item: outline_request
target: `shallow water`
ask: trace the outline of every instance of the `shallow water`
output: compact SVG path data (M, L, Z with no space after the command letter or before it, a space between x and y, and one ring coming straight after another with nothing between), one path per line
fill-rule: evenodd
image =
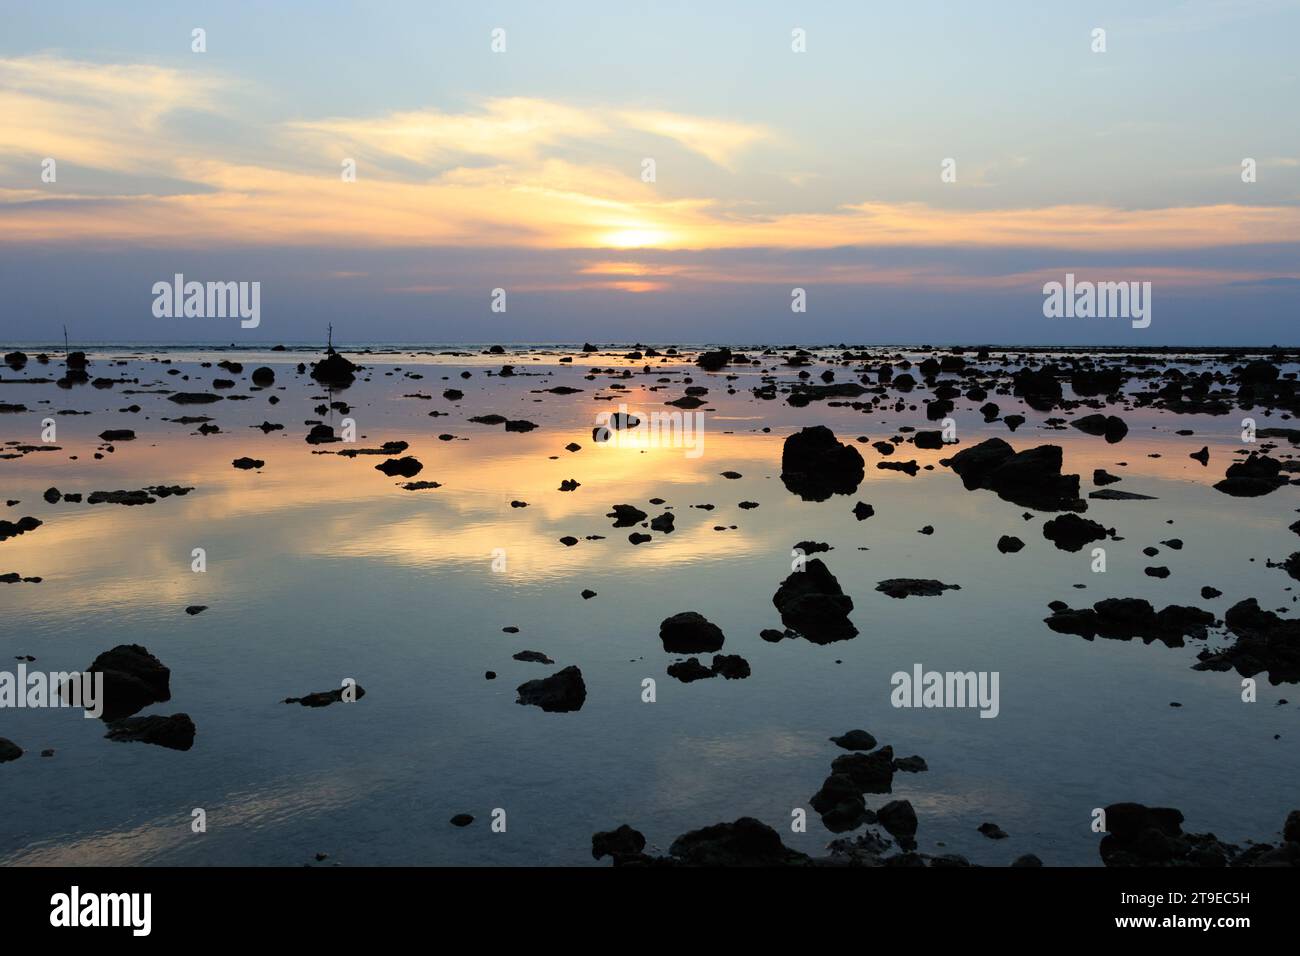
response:
M507 356L521 374L489 377L502 356L356 355L370 378L332 396L353 405L358 445L306 445L307 426L326 391L292 369L307 355L205 351L197 346L155 363L146 348L91 351L91 375L140 379L108 389L19 383L61 371L58 363L3 374L0 402L26 404L31 411L0 416L0 441L39 442L40 420L57 409L94 413L57 416L59 450L0 462L4 519L33 514L44 526L0 544L0 571L43 576L42 584L0 585L0 661L31 653L41 671L75 671L115 644L141 643L171 668L171 700L145 713L189 713L199 732L190 752L104 741L100 724L70 710L0 710L0 732L28 752L0 769L0 864L302 864L321 851L340 864L590 864L590 834L629 822L661 850L686 830L750 814L778 828L789 846L817 855L832 836L809 809L807 833L790 832L791 809L807 806L840 750L826 738L862 726L901 755L922 754L930 771L894 776L893 796L916 806L919 849L997 866L1032 851L1049 864L1099 864L1091 809L1124 800L1181 808L1188 829L1237 842L1273 839L1295 801L1297 690L1259 677L1259 702L1243 704L1239 675L1192 671L1202 641L1179 648L1058 635L1042 623L1053 598L1081 607L1111 595L1224 610L1247 596L1269 609L1295 605L1289 576L1264 564L1296 550L1294 487L1257 499L1233 499L1211 489L1240 447L1239 418L1118 410L1132 429L1122 443L1042 426L1046 417L1001 394L990 399L1029 418L1014 435L957 401L958 449L998 434L1019 449L1050 441L1090 491L1092 470L1102 466L1156 501L1090 501L1087 516L1117 529L1105 574L1091 573L1089 549L1070 555L1042 538L1044 516L963 485L939 460L952 453L901 446L891 458L936 466L913 477L875 469L880 456L865 442L866 479L855 495L804 503L779 481L782 438L804 425L828 424L841 440L890 438L902 425L931 428L921 410L863 412L818 401L801 409L751 396L761 370L739 370L730 396L724 378L672 361L648 376L584 378L593 367L644 367L608 354L557 364L558 349ZM759 639L759 630L782 626L771 599L802 539L834 545L822 558L854 601L858 638L828 645ZM598 412L662 410L688 377L709 388L703 453L592 443ZM702 612L752 666L751 678L680 683L666 676L658 622L683 609ZM935 671L998 671L1001 711L892 708L890 675L919 663ZM515 704L515 686L575 663L589 693L581 711L555 715ZM342 458L333 451L402 439L441 488L408 492L373 468L383 457ZM138 507L43 502L45 488L83 492L192 484L194 492ZM655 496L676 514L676 531L634 547L605 514L618 502L656 514ZM208 391L213 378L235 378L245 400L186 407L129 388ZM368 692L357 704L308 709L280 702L354 677ZM897 577L937 578L962 590L898 601L875 591L876 581ZM538 423L528 434L465 421L492 412ZM134 428L137 438L94 460L104 428ZM162 418L209 414L223 431L206 437ZM262 363L277 370L274 388L250 391L247 374ZM243 376L197 365L203 359L245 361ZM556 666L511 660L523 648L545 651ZM995 550L1003 533L1026 540L1018 555ZM1011 836L994 842L975 831L989 820ZM231 468L240 455L266 460L259 472ZM207 833L191 832L191 810L207 811ZM207 572L191 572L193 548L207 550ZM644 677L657 680L657 702L641 702ZM488 827L494 808L506 810L506 833ZM861 523L850 512L859 499L877 512ZM560 384L585 390L572 396L535 392ZM460 811L477 817L466 830L447 824ZM1142 574L1153 563L1171 568L1163 581ZM1208 469L1186 456L1208 444ZM266 419L286 426L267 435L252 427ZM506 570L493 571L494 550L505 549ZM1225 593L1203 601L1203 584Z

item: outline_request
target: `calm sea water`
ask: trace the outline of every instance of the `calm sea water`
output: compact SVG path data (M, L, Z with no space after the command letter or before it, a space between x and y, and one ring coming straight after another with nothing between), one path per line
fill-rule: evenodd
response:
M31 653L35 670L78 670L115 644L141 643L171 668L172 699L144 713L189 713L199 732L190 752L103 740L101 725L69 710L0 710L0 732L28 752L0 769L0 864L300 864L326 852L332 864L589 864L591 832L629 822L660 849L689 829L750 814L780 829L789 845L816 855L831 837L810 810L807 833L790 833L791 809L807 806L840 750L826 738L857 727L930 764L928 773L895 775L893 796L916 806L919 848L1001 865L1029 851L1051 864L1098 864L1091 809L1124 799L1181 808L1188 829L1235 841L1273 838L1296 801L1298 692L1261 683L1258 703L1242 703L1238 675L1192 671L1200 641L1181 648L1069 637L1046 628L1047 602L1136 596L1223 611L1246 596L1269 608L1294 606L1290 578L1264 564L1294 551L1295 489L1256 499L1231 499L1211 489L1239 447L1239 418L1122 411L1132 430L1122 443L1045 428L1038 412L1014 435L958 402L959 448L998 434L1017 447L1062 444L1068 473L1104 467L1155 501L1091 501L1088 516L1118 530L1104 575L1042 538L1043 516L963 486L946 467L909 477L875 469L879 456L865 443L866 479L856 495L810 504L790 494L778 480L783 437L805 424L829 424L842 440L889 438L902 425L928 427L922 412L885 413L753 399L759 370L739 370L730 396L725 378L669 363L659 375L585 380L590 368L645 365L604 355L557 364L558 351L509 355L517 376L488 376L502 356L355 355L370 371L344 393L363 448L403 439L440 489L407 492L373 468L383 458L319 454L303 440L318 405L326 392L292 370L300 354L168 349L171 366L148 360L146 347L92 352L92 375L140 379L105 390L16 383L60 370L33 363L0 382L0 399L31 411L0 416L0 441L38 442L41 418L59 409L94 413L56 416L60 450L0 462L0 498L21 500L2 517L38 516L41 529L0 543L0 571L43 576L44 583L0 585L0 663ZM781 626L771 598L803 539L832 544L822 558L854 600L858 638L830 645L760 640L760 629ZM663 410L688 375L709 388L703 454L592 443L598 412ZM680 683L666 676L658 622L682 609L702 612L753 667L749 680ZM926 669L1000 672L1000 715L892 708L890 675L920 662ZM575 663L589 691L581 712L555 715L515 704L515 686ZM195 491L145 506L46 504L45 488L82 492L193 484ZM634 548L605 514L621 502L657 515L656 496L676 513L676 531ZM227 372L198 366L205 359L245 361L234 401L186 407L129 388L206 391ZM939 597L894 600L874 590L877 580L912 575L961 585ZM337 687L350 676L368 691L359 703L311 709L281 704L284 697ZM538 423L528 434L465 421L488 412ZM134 428L137 438L94 460L104 428ZM275 388L250 392L246 375L260 363L276 368ZM949 453L904 446L893 457L933 464ZM210 414L219 435L162 419ZM511 660L523 648L548 653L555 666ZM1002 533L1027 541L1015 556L995 550ZM992 842L975 831L989 820L1012 837ZM874 505L875 517L858 523L850 512L858 499ZM256 473L230 467L241 455L266 460ZM207 573L191 572L191 550L206 549ZM191 832L192 809L206 810L207 833ZM657 702L642 702L643 678L657 679ZM1149 563L1172 569L1165 581L1143 575ZM568 397L538 391L561 384L584 390ZM461 811L477 817L465 830L447 823ZM488 826L496 808L506 811L504 834ZM1208 444L1208 469L1186 456ZM1199 598L1203 584L1225 592L1213 602ZM458 403L440 397L449 386L466 392ZM263 419L286 426L264 436Z

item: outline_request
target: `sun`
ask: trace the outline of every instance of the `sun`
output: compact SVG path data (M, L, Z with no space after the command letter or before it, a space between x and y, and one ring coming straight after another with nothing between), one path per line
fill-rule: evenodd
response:
M603 234L600 239L600 246L622 249L651 248L664 245L669 240L669 235L662 230L644 227L634 227Z

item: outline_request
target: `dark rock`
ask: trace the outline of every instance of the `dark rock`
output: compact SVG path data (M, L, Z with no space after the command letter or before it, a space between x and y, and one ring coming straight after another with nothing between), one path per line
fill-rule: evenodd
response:
M153 715L141 717L130 717L111 721L106 724L107 729L106 738L115 741L148 743L175 750L188 751L193 745L196 728L190 717L182 712L169 716Z
M1072 513L1066 513L1043 523L1043 536L1054 543L1058 549L1071 552L1078 552L1087 544L1093 541L1105 539L1108 534L1113 533L1100 524Z
M938 596L948 589L956 590L960 589L960 585L948 585L936 580L930 579L897 578L884 580L877 584L876 590L894 598L901 599L911 596Z
M794 571L782 582L773 598L773 602L786 626L795 630L811 642L818 644L825 644L855 637L859 633L848 617L854 606L851 598L843 592L837 580L820 559L814 558L807 561L802 571Z
M852 751L867 751L874 750L877 745L876 739L869 733L864 730L857 729L851 730L840 736L828 738L834 743L844 749Z
M523 662L532 662L550 665L555 662L544 653L531 650L524 650L514 654L513 659Z
M518 704L537 706L548 712L570 712L580 710L586 698L586 689L580 669L571 665L549 677L526 682L517 688Z
M327 706L337 702L344 702L344 693L346 688L342 687L328 691L315 692L299 698L286 698L282 703L289 704L297 703L302 706L315 708ZM352 684L351 688L353 692L353 702L358 701L367 693L359 684Z
M675 662L667 667L668 675L684 683L689 683L697 680L712 678L717 676L713 670L705 666L695 657L689 657L685 661Z
M1084 504L1079 497L1079 476L1061 474L1062 450L1059 446L1044 445L1016 453L1008 443L998 438L990 438L953 456L947 463L959 476L968 490L985 489L993 491L1005 500L1027 507L1045 511L1084 510Z
M423 470L422 462L413 457L407 456L399 459L388 459L374 467L390 477L412 478Z
M622 860L638 857L645 849L646 839L642 833L625 824L612 831L596 832L592 838L592 857L598 860L610 855L615 865L619 865Z
M839 442L832 431L824 426L812 426L786 437L783 447L781 479L786 488L806 501L820 501L828 499L833 494L853 494L864 478L864 465L862 457L856 448Z
M101 673L103 677L102 720L112 721L131 716L148 705L170 700L170 670L140 645L119 645L98 655L86 670L87 674Z
M1016 553L1023 549L1024 545L1023 541L1017 537L1008 535L1002 535L997 542L997 549L1002 553Z
M784 846L777 832L756 819L744 817L730 823L722 823L689 832L677 838L670 846L669 854L683 865L712 867L797 865L811 862L806 855Z
M686 611L674 615L661 621L659 636L666 652L680 654L715 652L721 649L725 639L721 629L696 612Z

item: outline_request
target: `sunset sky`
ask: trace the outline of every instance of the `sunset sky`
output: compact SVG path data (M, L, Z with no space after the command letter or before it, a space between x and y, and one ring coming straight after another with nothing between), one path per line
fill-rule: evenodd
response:
M0 39L0 327L7 342L54 341L64 323L79 341L295 342L318 339L329 321L342 341L675 341L1296 344L1300 297L1300 3L1282 0L1097 3L553 3L191 4L9 4ZM261 281L262 325L246 331L227 319L155 319L150 287L180 271L187 279ZM1139 331L1120 319L1044 319L1042 285L1064 277L1152 282L1153 324ZM807 289L808 313L791 314L790 289ZM507 313L489 311L494 287L507 289ZM206 30L206 53L191 52L193 28ZM1257 182L1242 182L1242 159L1255 159ZM791 51L793 29L806 30L806 53ZM1092 52L1095 27L1106 29L1106 53ZM41 181L44 158L56 160L56 182ZM506 52L492 52L493 28L505 29ZM944 159L955 159L956 182L940 181ZM343 160L356 160L356 182L342 181ZM655 160L655 182L642 181L643 160Z

